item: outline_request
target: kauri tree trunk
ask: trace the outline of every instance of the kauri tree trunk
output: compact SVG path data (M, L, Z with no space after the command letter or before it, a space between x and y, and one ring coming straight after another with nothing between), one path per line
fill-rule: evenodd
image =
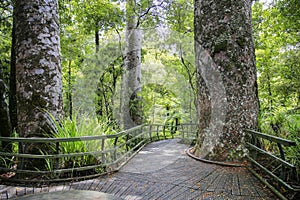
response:
M17 104L18 122L17 131L20 137L46 137L51 133L51 128L47 112L58 118L62 113L62 81L60 51L59 23L58 12L58 4L57 0L15 0L15 30L16 44L15 48L16 58L16 74ZM28 153L35 153L46 149L37 144L33 146L28 145L20 149ZM27 168L37 167L33 162L31 167L29 162L24 166Z
M122 95L123 99L122 104L122 124L124 129L127 129L133 127L142 123L141 110L141 100L138 94L141 90L141 31L139 27L137 27L137 18L136 13L140 13L136 10L139 6L135 0L127 0L126 13L126 42L125 57L123 73L123 88Z
M256 129L257 125L258 109L258 103L254 46L252 36L251 13L251 0L227 1L229 0L195 0L195 49L196 57L199 111L199 137L194 149L196 155L202 158L220 161L239 161L247 152L244 146L246 137L245 129Z

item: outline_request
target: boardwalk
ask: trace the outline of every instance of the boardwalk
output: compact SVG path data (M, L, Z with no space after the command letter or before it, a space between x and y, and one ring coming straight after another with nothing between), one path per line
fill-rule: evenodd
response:
M178 139L155 142L148 145L117 173L96 179L43 188L6 187L2 186L1 197L3 199L19 197L45 192L78 190L88 190L108 193L114 196L129 200L152 199L163 199L167 200L172 199L184 200L193 199L205 199L209 200L214 199L272 199L276 199L271 192L266 189L263 185L245 169L240 167L224 167L216 165L204 163L194 160L186 155L184 151L188 146L179 143Z

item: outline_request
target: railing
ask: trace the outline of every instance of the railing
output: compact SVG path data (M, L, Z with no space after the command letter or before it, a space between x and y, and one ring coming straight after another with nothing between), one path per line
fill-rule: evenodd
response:
M21 184L45 184L53 182L71 181L76 180L93 178L110 172L117 171L143 147L150 142L158 140L174 138L182 138L187 141L191 141L196 135L197 129L195 124L182 124L176 127L172 126L156 124L150 125L141 125L125 131L120 132L116 134L108 135L88 136L69 138L28 138L0 137L0 142L9 142L13 145L19 147L18 152L0 152L0 159L11 159L12 161L5 166L0 167L0 179L4 182L11 182ZM41 145L42 144L50 146L53 150L46 154L42 153L33 154L23 153L22 148L25 144ZM80 152L70 152L63 150L69 145L85 146L85 150ZM41 159L44 166L36 166L35 169L27 169L26 165L29 160L36 161Z
M296 166L286 161L283 145L285 148L289 148L293 146L296 146L296 142L278 137L258 132L251 130L246 130L251 136L251 142L247 142L247 146L251 153L247 156L249 161L266 175L270 177L271 183L270 183L263 178L251 168L248 169L269 187L274 192L282 199L286 199L273 185L278 188L282 187L289 191L299 192L300 190L287 183L292 181L291 178L294 181L299 182L299 175L297 175ZM278 155L265 150L264 147L266 141L276 143L278 150ZM273 184L276 183L276 185Z

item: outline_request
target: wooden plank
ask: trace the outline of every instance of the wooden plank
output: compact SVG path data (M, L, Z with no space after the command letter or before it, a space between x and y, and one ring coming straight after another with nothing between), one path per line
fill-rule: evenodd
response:
M107 193L107 191L111 186L112 185L114 184L114 180L110 179L112 180L108 180L107 182L104 182L106 183L101 186L103 186L100 191L106 193Z
M63 190L66 191L72 190L71 189L71 185L69 183L65 183L67 184L64 184Z
M16 190L16 196L22 196L26 194L26 187L17 187Z
M237 196L241 195L239 184L239 179L238 174L233 174L232 185L232 193L233 195L237 195Z
M214 179L206 190L206 191L210 192L214 192L218 186L220 181L221 181L223 175L222 173L218 173L216 178Z
M26 191L25 195L35 194L34 193L34 187L26 187L26 188L25 192Z
M287 198L282 195L279 191L270 184L258 174L253 170L250 168L247 169L255 176L271 190L271 191L275 193L277 197L278 197L282 200L287 200Z
M216 188L215 189L216 192L219 193L227 192L231 193L231 190L229 190L226 188L228 184L230 187L231 183L231 174L226 172L225 171L222 175L222 178L220 179L218 184Z
M250 182L249 174L248 174L241 172L238 174L239 178L239 182L240 192L242 196L247 196L254 197L252 196L256 197L260 195L256 192L256 191L253 185L252 184L251 180Z
M93 181L91 185L89 186L89 190L96 191L97 191L97 188L100 182L100 180L98 179L93 179Z
M148 183L148 187L146 191L144 191L143 196L145 199L151 199L150 197L154 196L153 195L153 193L155 193L157 189L156 182L148 182L147 185Z
M113 193L115 196L122 196L123 192L129 187L130 187L131 184L130 181L123 180L119 182L119 187L116 189L115 190Z
M226 182L223 188L226 193L231 194L232 194L233 180L233 173L235 172L231 173L233 172L229 172L226 176Z
M115 194L113 193L119 190L120 181L121 182L123 181L119 180L115 180L114 179L113 184L112 183L108 189L107 187L106 193Z
M220 170L215 170L211 172L201 181L200 189L202 190L205 190L206 191L213 183L219 176Z
M3 199L14 198L16 197L16 188L14 187L9 186L9 187L6 186L0 190L1 194L1 198Z
M2 191L0 198L4 200L4 199L8 199L9 198L8 195L7 191L3 192Z

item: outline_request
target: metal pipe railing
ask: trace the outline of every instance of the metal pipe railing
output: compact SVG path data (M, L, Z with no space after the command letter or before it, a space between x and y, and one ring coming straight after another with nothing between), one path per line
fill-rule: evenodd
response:
M4 152L0 151L0 158L10 160L13 158L12 165L0 166L0 175L3 173L10 175L9 178L1 175L2 182L33 183L31 184L77 180L99 176L105 173L117 170L122 166L139 150L145 145L150 142L158 140L174 138L175 134L171 134L167 129L171 126L159 124L152 124L150 125L142 125L111 135L84 136L80 137L64 138L27 138L5 137L0 137L0 141L14 143L18 146L25 144L47 144L54 147L54 151L47 154L39 154L27 153L22 151L16 152ZM86 148L84 152L65 152L63 146L68 143L75 143L79 145L91 146L93 147ZM35 169L25 169L23 163L27 159L35 159L44 160L48 167L40 166L36 166ZM94 160L83 166L76 165L75 161L80 160L84 163L84 159ZM184 124L182 132L193 124ZM190 137L196 136L196 129L192 129L195 131L189 133ZM67 162L73 162L73 166L67 166ZM181 135L179 131L175 136L180 138Z

